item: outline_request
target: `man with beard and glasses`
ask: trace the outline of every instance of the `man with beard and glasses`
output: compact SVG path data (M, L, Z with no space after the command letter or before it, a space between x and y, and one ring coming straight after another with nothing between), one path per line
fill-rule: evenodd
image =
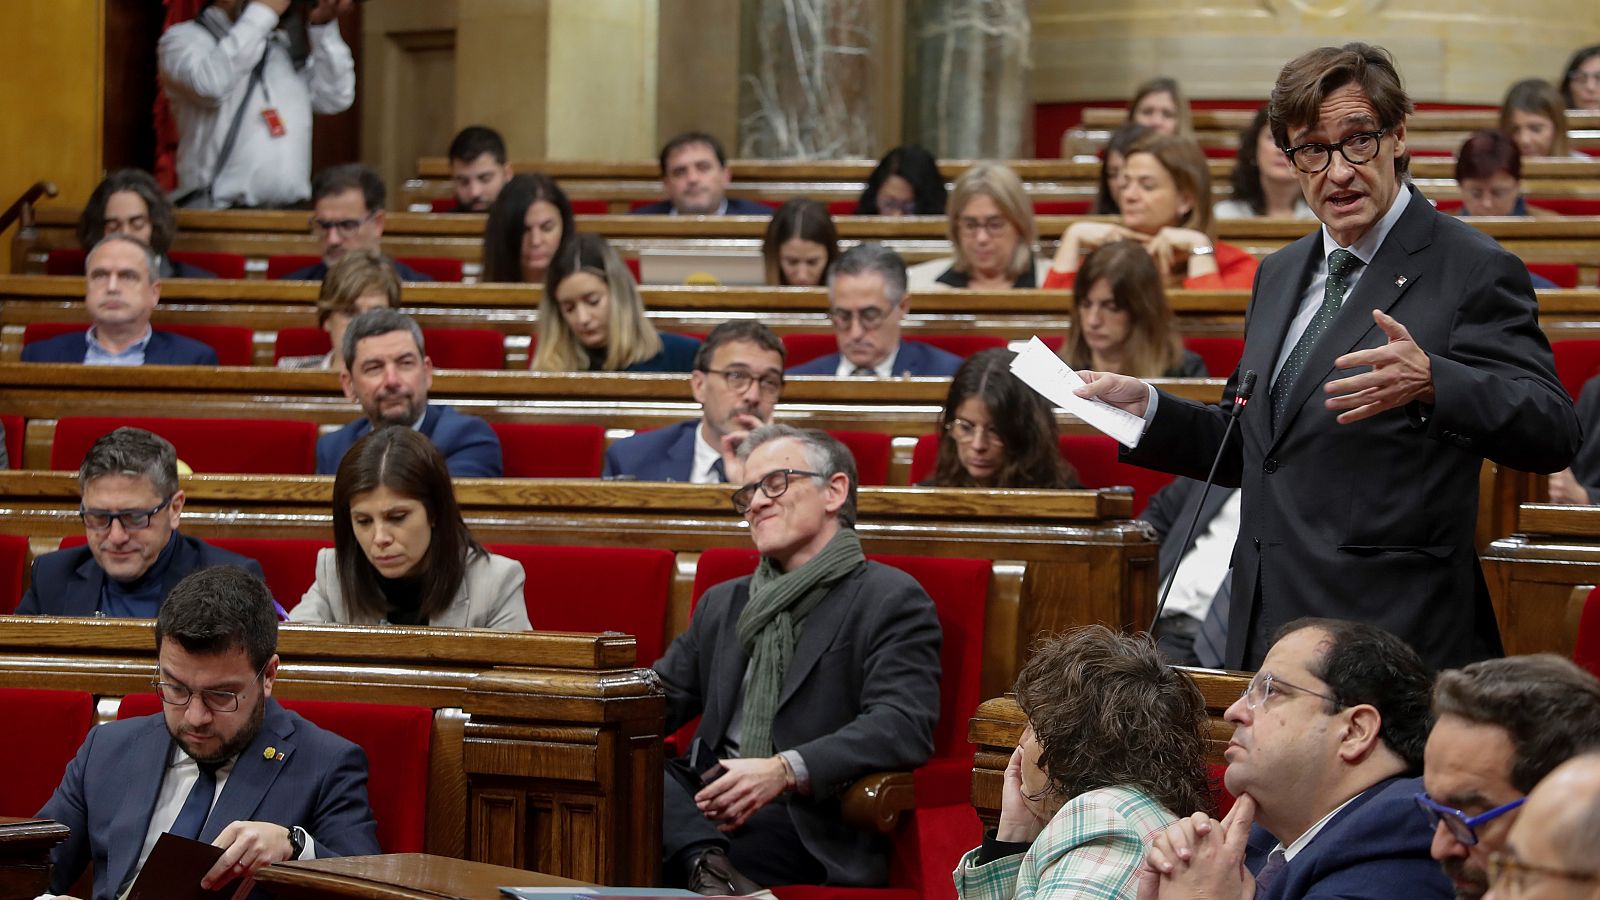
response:
M392 424L410 427L429 437L444 457L452 477L500 477L503 472L502 452L498 438L486 422L443 405L427 403L434 369L426 354L421 330L411 318L390 308L371 310L354 318L346 329L341 349L346 368L339 374L346 398L358 402L366 416L318 439L316 474L334 475L345 453L369 431Z
M1431 852L1453 884L1458 899L1477 900L1489 890L1489 858L1503 850L1527 794L1561 763L1588 750L1600 749L1600 681L1567 659L1549 653L1484 661L1441 673L1434 688L1433 709L1436 720L1425 747L1424 793L1416 801L1435 830Z
M110 722L92 729L39 816L68 826L71 836L52 850L51 891L69 891L89 864L93 864L93 900L112 900L126 892L163 832L211 843L225 852L201 880L202 888L217 889L277 861L377 854L376 825L368 802L366 758L361 748L282 708L271 696L278 667L276 617L265 585L238 567L217 567L189 575L174 588L155 623L158 666L153 683L164 705L161 714Z
M759 322L741 320L722 323L709 333L695 355L691 384L693 395L702 406L703 416L616 441L605 453L604 477L697 483L743 483L743 466L737 452L751 430L770 422L784 385L785 349L779 337Z

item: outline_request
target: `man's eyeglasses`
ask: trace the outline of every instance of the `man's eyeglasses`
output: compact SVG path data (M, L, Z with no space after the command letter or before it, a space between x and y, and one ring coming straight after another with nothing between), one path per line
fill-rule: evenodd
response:
M129 510L119 511L87 508L80 505L80 517L87 529L96 532L103 532L109 530L113 521L119 521L125 531L139 531L149 526L153 517L167 507L175 497L174 493L154 507L147 510Z
M980 231L986 232L992 237L997 237L1003 233L1006 228L1010 226L1010 222L1002 217L997 216L982 220L965 217L959 219L957 227L961 234L970 237L976 236Z
M731 500L734 510L743 517L748 511L757 489L770 499L777 499L787 491L791 478L802 477L825 478L821 473L786 468L772 471L758 480L745 485L733 493Z
M743 393L754 383L759 383L762 395L774 397L779 396L784 385L783 377L779 374L767 374L757 377L747 369L737 368L719 370L707 368L701 371L722 377L729 389L736 393Z
M348 238L354 236L362 226L373 219L377 213L376 209L361 219L325 220L313 216L309 221L312 232L319 236L328 232L337 231L341 237Z
M1490 886L1500 886L1502 882L1514 892L1520 894L1527 890L1531 875L1587 883L1600 882L1600 872L1586 872L1563 869L1522 862L1507 852L1490 853L1487 863L1488 878Z
M992 426L979 425L965 419L957 417L945 426L947 431L958 444L970 444L976 441L980 435L987 435L989 441L994 444L1003 446L1004 442L996 429Z
M174 706L187 707L197 693L200 697L204 705L213 712L226 713L238 710L240 703L240 692L236 692L208 689L197 692L184 685L156 680L151 682L163 703ZM251 680L251 684L261 678L266 668L266 663Z
M858 320L863 330L872 331L879 327L893 310L895 306L884 308L872 306L856 311L834 307L830 307L827 313L828 318L837 329L847 330Z
M1373 160L1378 155L1382 139L1390 129L1381 129L1376 131L1362 132L1354 134L1337 143L1306 143L1283 151L1294 166L1304 174L1317 174L1328 168L1335 152L1340 153L1351 165L1362 165Z
M1258 672L1251 680L1243 694L1247 707L1254 710L1264 705L1276 695L1289 692L1298 692L1324 699L1339 709L1345 708L1348 704L1341 703L1332 696L1286 682L1269 672Z
M1428 821L1430 830L1436 831L1441 820L1455 840L1466 846L1475 846L1478 842L1476 828L1519 807L1527 800L1523 797L1470 818L1463 812L1436 802L1424 792L1419 792L1414 795L1415 802Z

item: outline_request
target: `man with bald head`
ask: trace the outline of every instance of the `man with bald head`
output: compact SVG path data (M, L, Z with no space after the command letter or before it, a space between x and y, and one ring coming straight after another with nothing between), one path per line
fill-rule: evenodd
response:
M1546 898L1566 900L1593 900L1600 897L1600 830L1600 754L1589 753L1562 764L1536 786L1508 836L1504 852L1493 856L1490 867L1495 876L1486 900L1508 900L1512 898Z

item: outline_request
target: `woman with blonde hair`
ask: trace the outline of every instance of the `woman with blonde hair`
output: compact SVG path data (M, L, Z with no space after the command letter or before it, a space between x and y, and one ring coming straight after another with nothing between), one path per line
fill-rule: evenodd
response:
M343 369L342 346L345 332L351 321L359 314L378 308L398 308L401 295L401 278L391 260L374 251L347 252L331 267L322 281L316 306L317 326L329 334L332 349L325 354L281 357L277 362L277 367L305 369Z
M637 286L623 261L602 235L579 234L551 261L539 307L537 345L531 363L532 370L550 372L599 371L660 372L691 372L698 341L680 335L659 333L647 319Z
M1164 135L1192 137L1193 132L1190 106L1176 80L1169 77L1157 77L1139 85L1129 106L1127 121L1137 123Z
M1505 96L1500 113L1500 128L1512 138L1524 158L1539 157L1570 157L1588 159L1587 155L1571 149L1568 137L1568 125L1562 96L1554 86L1541 79L1525 79L1514 84Z
M1208 373L1199 355L1184 349L1165 296L1161 277L1151 257L1137 241L1114 241L1093 251L1083 263L1073 287L1074 301L1071 313L1072 335L1061 356L1073 369L1115 372L1141 378L1205 378Z
M1202 151L1192 139L1153 134L1129 150L1120 194L1121 222L1081 221L1068 226L1044 284L1047 289L1072 287L1084 254L1106 244L1126 239L1139 242L1155 262L1166 286L1194 289L1244 289L1252 286L1258 261L1246 251L1214 239L1212 192L1208 164Z
M1040 266L1033 253L1037 230L1030 203L1019 177L1008 166L986 160L975 164L957 178L947 204L948 234L954 249L954 257L922 262L908 269L909 287L912 291L948 288L967 288L983 290L1038 287Z

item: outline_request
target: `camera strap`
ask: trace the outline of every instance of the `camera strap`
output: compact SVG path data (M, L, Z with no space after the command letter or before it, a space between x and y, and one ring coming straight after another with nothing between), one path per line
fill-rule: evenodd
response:
M207 208L211 207L214 201L214 189L233 151L244 116L257 85L261 84L265 93L264 69L273 46L272 41L268 36L261 58L252 70L245 94L236 109L218 156L211 180L205 187L195 189L174 200L175 206L186 207L198 197L205 197ZM210 20L203 14L196 20L220 43L221 38L217 33L217 23Z

